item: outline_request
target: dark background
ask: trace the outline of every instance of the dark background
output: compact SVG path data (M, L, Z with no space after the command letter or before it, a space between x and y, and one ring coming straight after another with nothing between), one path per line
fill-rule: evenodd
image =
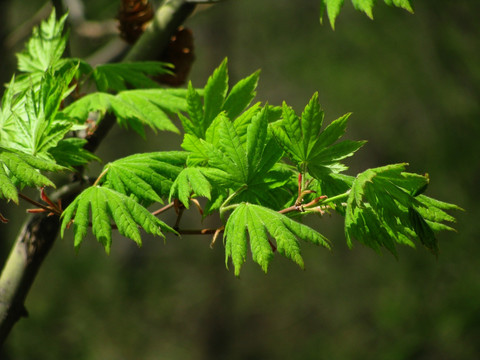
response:
M309 220L334 243L332 252L304 244L305 272L281 257L275 258L267 275L249 258L239 279L225 269L223 245L219 241L211 251L208 237L168 237L166 241L146 237L142 249L122 237L115 239L110 256L90 237L76 255L71 236L57 242L45 263L25 303L31 316L17 323L4 348L2 359L376 359L480 359L479 195L480 151L480 3L475 1L445 1L414 2L415 15L378 3L374 9L374 21L355 11L347 0L334 30L318 23L319 1L230 0L195 14L186 24L194 31L197 60L190 76L195 86L202 87L212 70L228 55L231 81L236 81L261 67L258 100L280 105L284 99L299 112L317 90L328 122L345 113L353 111L347 137L370 141L349 163L352 175L366 168L407 161L411 172L429 173L431 181L427 195L460 205L466 212L456 212L458 232L439 235L440 253L438 261L423 248L399 248L399 261L389 254L379 255L357 243L351 251L346 247L341 217L335 216ZM2 82L9 81L15 65L14 52L21 50L24 39L12 40L12 32L19 30L45 2L2 1L0 33L3 39L0 72ZM181 139L178 135L148 133L146 141L121 129L113 131L98 151L104 162L135 152L176 149ZM116 16L118 2L104 0L84 0L87 19L104 21ZM8 214L12 223L1 226L0 235L4 259L25 213L23 207ZM72 32L73 56L86 56L115 35L93 40L83 38ZM199 226L196 213L185 220ZM99 170L98 164L90 169L93 175Z

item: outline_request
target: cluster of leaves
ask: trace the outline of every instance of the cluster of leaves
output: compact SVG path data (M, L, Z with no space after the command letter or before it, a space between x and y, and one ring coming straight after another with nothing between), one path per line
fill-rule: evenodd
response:
M168 116L186 108L185 90L163 89L148 76L170 72L170 65L157 62L141 62L133 64L109 64L92 67L82 60L62 57L65 51L68 34L63 34L66 15L57 21L53 11L48 20L35 29L23 52L18 55L18 68L21 73L11 81L3 97L0 118L0 197L18 203L18 187L28 186L37 187L50 186L55 187L55 183L39 171L49 172L70 171L98 158L83 148L87 141L84 136L92 125L87 120L91 117L98 119L93 127L99 124L106 112L114 112L120 125L129 125L139 133L143 133L143 126L147 125L156 130L168 130L178 132ZM120 232L140 243L138 224L148 232L161 235L161 230L174 231L152 215L136 201L120 192L112 170L109 175L110 183L116 185L109 190L105 187L88 189L77 198L69 209L82 209L92 203L93 232L109 251L111 238L111 225L108 218L112 217ZM75 245L81 242L80 234L89 226L88 216L77 210ZM92 82L98 91L81 97L81 86L87 82Z
M11 83L3 99L0 123L0 197L18 202L18 186L54 186L53 182L39 171L75 171L74 167L98 159L83 149L86 139L88 120L95 112L98 125L107 111L113 113L121 125L129 126L142 135L145 124L156 130L180 132L171 121L171 114L178 114L183 128L182 151L158 152L131 155L106 164L94 184L86 188L63 212L61 234L73 223L75 247L80 246L90 226L94 236L110 251L112 240L112 228L141 245L140 226L148 233L161 236L166 232L178 233L182 229L170 227L146 208L156 204L181 202L188 210L191 201L198 197L205 198L204 217L219 211L223 223L215 234L223 233L227 266L231 258L237 276L250 251L253 259L266 272L274 253L278 252L303 267L299 240L330 248L329 241L314 229L299 222L298 218L312 213L321 215L331 210L345 216L345 234L350 247L355 239L377 250L384 247L395 255L397 243L413 246L417 239L436 255L439 251L434 232L453 229L445 224L455 219L445 211L459 208L422 195L429 177L406 172L404 163L366 170L355 177L343 173L348 169L343 162L364 145L364 141L341 140L351 114L345 114L324 127L324 113L319 104L318 94L314 94L299 117L285 102L281 107L258 103L251 105L256 93L259 71L245 78L230 88L226 59L210 76L203 90L196 90L191 83L185 91L160 88L149 76L169 69L162 63L109 64L94 68L78 59L62 58L66 37L61 35L65 18L56 21L54 14L35 31L26 49L19 57L20 68L24 73ZM97 91L78 97L82 84L92 79Z
M81 134L85 133L90 125L89 117L97 118L96 127L107 111L115 113L119 123L133 127L137 132L142 133L144 124L159 130L178 131L166 114L173 114L186 108L185 90L173 90L163 89L148 76L169 72L170 65L157 62L143 62L132 64L109 64L92 67L82 60L62 57L65 51L68 34L63 32L66 16L57 20L53 11L49 18L35 29L23 52L17 54L20 74L13 78L4 93L0 115L0 179L1 197L18 202L18 186L56 186L42 171L53 172L71 170L76 166L82 166L98 158L83 148L87 141ZM81 85L92 81L98 91L81 97ZM127 86L133 86L136 90L127 90Z
M335 22L344 4L344 0L320 0L320 22L324 21L323 20L323 16L326 10L332 29L336 28L335 27ZM373 8L375 4L375 0L351 0L353 5L356 10L364 12L370 19L373 19ZM383 0L387 5L402 8L412 13L413 13L413 8L410 0Z

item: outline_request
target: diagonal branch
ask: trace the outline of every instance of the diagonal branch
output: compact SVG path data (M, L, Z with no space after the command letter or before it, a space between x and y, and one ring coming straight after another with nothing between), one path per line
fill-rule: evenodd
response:
M0 346L4 342L12 328L19 319L27 314L24 304L26 297L44 260L52 246L58 234L60 222L58 217L47 217L42 214L35 214L27 219L14 244L0 276ZM174 30L183 23L196 6L184 0L167 0L157 11L154 21L147 31L125 57L124 61L132 61L150 59L154 53L162 52ZM89 138L86 148L93 152L103 140L117 120L112 116L103 119L94 135ZM83 190L80 182L75 182L67 186L68 194L62 198L65 207Z

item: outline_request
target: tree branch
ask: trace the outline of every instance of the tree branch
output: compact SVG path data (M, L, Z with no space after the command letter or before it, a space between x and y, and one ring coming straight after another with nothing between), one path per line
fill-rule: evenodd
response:
M14 244L0 276L0 346L4 342L15 323L22 317L28 314L24 305L26 297L44 260L52 246L58 234L60 222L58 217L47 217L43 214L35 214L26 220ZM151 59L152 54L162 52L172 34L185 20L194 8L194 4L189 4L184 0L171 0L164 3L158 10L153 23L127 55L123 61L131 61ZM91 151L95 150L116 122L116 118L112 116L103 118L94 136L88 139L87 149ZM67 185L69 193L62 199L65 207L82 191L81 183Z
M126 62L130 61L151 60L156 58L163 53L172 35L177 29L192 12L195 8L195 4L188 3L184 0L167 0L156 12L153 20L142 35L124 58Z

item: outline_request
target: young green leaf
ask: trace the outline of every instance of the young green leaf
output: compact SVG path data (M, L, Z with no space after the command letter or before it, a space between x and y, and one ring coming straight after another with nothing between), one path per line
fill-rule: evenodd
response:
M332 29L335 29L335 21L337 17L339 14L344 2L344 0L320 0L320 21L322 24L323 20L323 15L326 9L330 23Z
M394 6L405 9L411 13L414 13L413 8L411 4L411 0L384 0L384 1L387 5Z
M265 107L260 111L250 113L251 117L246 128L246 133L241 137L238 130L243 129L246 122L242 119L240 128L222 113L209 125L214 127L216 136L209 136L215 143L211 143L197 138L192 135L187 135L182 146L191 153L189 159L193 158L193 163L205 166L208 162L208 168L202 168L202 172L212 184L229 189L233 192L243 189L238 195L238 201L258 202L273 207L279 206L279 201L283 203L283 197L276 196L277 189L285 184L292 173L273 168L283 154L281 149L268 131L269 113L269 107Z
M40 72L42 73L48 69L55 66L62 56L66 46L68 34L62 34L67 15L63 15L59 20L56 20L55 8L53 9L48 19L42 22L39 27L34 27L32 36L27 42L25 50L17 54L18 62L18 70L30 73Z
M149 76L164 74L171 74L172 66L166 63L151 61L140 61L133 63L116 63L104 64L96 66L93 71L93 76L98 90L102 92L113 91L122 91L127 89L127 85L130 85L137 89L144 88L158 88L161 86Z
M189 83L187 98L187 111L188 117L180 114L179 116L186 133L197 137L201 139L205 139L207 130L218 116L223 112L228 117L233 120L243 113L256 95L255 91L258 81L259 73L258 71L243 79L233 86L228 94L228 78L227 59L225 59L209 78L204 89L204 99L203 104L199 93Z
M222 110L225 99L228 89L228 80L227 59L225 59L209 78L204 90L204 117L203 124L205 129L209 126L211 122Z
M88 140L74 137L70 138L66 138L59 141L56 146L48 150L49 154L55 159L56 163L63 166L72 168L72 167L85 165L92 161L101 161L99 158L90 152L84 149L84 147Z
M319 179L331 173L338 173L347 169L340 161L354 154L365 142L363 141L343 141L336 143L345 132L347 121L350 114L347 114L329 124L322 132L321 127L323 123L324 115L318 103L318 94L315 93L305 108L300 119L295 113L293 109L284 103L282 108L283 112L282 120L274 123L272 129L276 138L289 157L301 170L306 169L314 178Z
M69 85L76 70L76 67L61 72L50 70L44 73L38 88L34 87L25 92L18 95L18 99L12 102L11 98L12 94L8 92L4 104L11 109L2 112L2 122L7 126L1 133L3 146L19 150L32 155L47 158L49 149L55 147L71 128L73 124L58 115L58 110L64 97L70 92Z
M39 158L13 150L11 150L0 147L0 197L4 198L8 200L12 200L18 204L18 197L15 184L17 184L35 187L50 186L55 187L54 183L37 170L54 171L60 171L65 168L56 164L53 161Z
M69 117L76 119L77 122L82 123L86 121L90 112L98 112L102 115L108 112L113 112L121 125L129 125L143 136L143 129L140 125L147 125L156 130L178 132L177 128L170 120L169 115L186 110L185 91L181 92L176 89L149 89L141 90L128 90L120 92L116 95L98 92L87 95L71 104L63 110L64 114Z
M433 231L419 212L412 207L408 207L408 213L410 222L414 230L422 244L428 249L436 256L438 256L438 242Z
M323 23L323 16L326 9L328 16L332 29L335 29L335 22L340 12L344 2L344 0L320 0L320 23ZM373 19L373 12L372 12L375 1L373 0L352 0L355 9L364 12L369 18ZM395 6L406 10L413 13L413 9L411 4L411 0L383 0L388 5Z
M374 0L352 0L353 5L355 9L363 12L371 19L373 19L373 15L372 11L374 4Z
M454 221L453 217L444 212L434 200L422 195L415 197L411 195L413 191L428 183L428 177L405 172L405 164L396 164L368 170L358 175L354 181L347 202L345 225L345 230L348 244L352 247L352 237L377 250L384 246L396 256L395 243L401 243L414 246L412 240L417 239L436 255L437 245L433 231L446 230L452 229L442 223ZM445 204L447 209L459 209L455 205Z
M137 154L122 158L106 165L104 169L105 176L100 180L103 185L126 195L133 195L144 204L150 204L153 202L163 202L162 198L167 197L174 181L182 170L187 158L187 153L179 151L173 151L169 152L161 152Z
M209 199L211 198L211 192L212 188L209 182L199 168L191 167L190 168L186 168L181 171L171 186L169 199L176 198L180 200L188 210L192 195L205 197Z
M226 256L226 264L231 257L235 270L235 275L239 276L241 267L246 260L248 244L247 243L247 233L253 260L261 266L264 272L267 272L268 266L273 256L275 250L296 263L302 268L304 267L297 238L317 245L321 245L330 248L328 241L325 237L309 227L299 223L277 212L265 207L248 203L240 203L229 217L225 227L225 232L224 236ZM268 235L275 240L276 247L268 240Z
M164 237L162 231L167 231L175 233L173 229L154 216L146 209L131 198L114 190L105 187L93 186L83 191L65 210L62 215L61 235L63 238L65 230L73 220L74 232L74 241L76 249L80 246L86 234L90 223L89 208L91 212L91 224L93 234L109 254L112 241L112 225L109 220L112 219L121 234L133 240L140 246L141 244L141 236L138 227L142 227L147 233Z
M179 116L186 134L190 135L194 135L200 138L204 137L205 130L208 126L204 126L204 113L202 100L200 94L196 91L191 82L189 82L188 87L186 98L187 106L187 112L189 117L184 116L180 113Z
M224 102L223 106L223 110L226 111L227 116L231 119L234 119L242 113L249 105L256 95L256 89L258 82L260 71L258 71L241 80L233 86Z

